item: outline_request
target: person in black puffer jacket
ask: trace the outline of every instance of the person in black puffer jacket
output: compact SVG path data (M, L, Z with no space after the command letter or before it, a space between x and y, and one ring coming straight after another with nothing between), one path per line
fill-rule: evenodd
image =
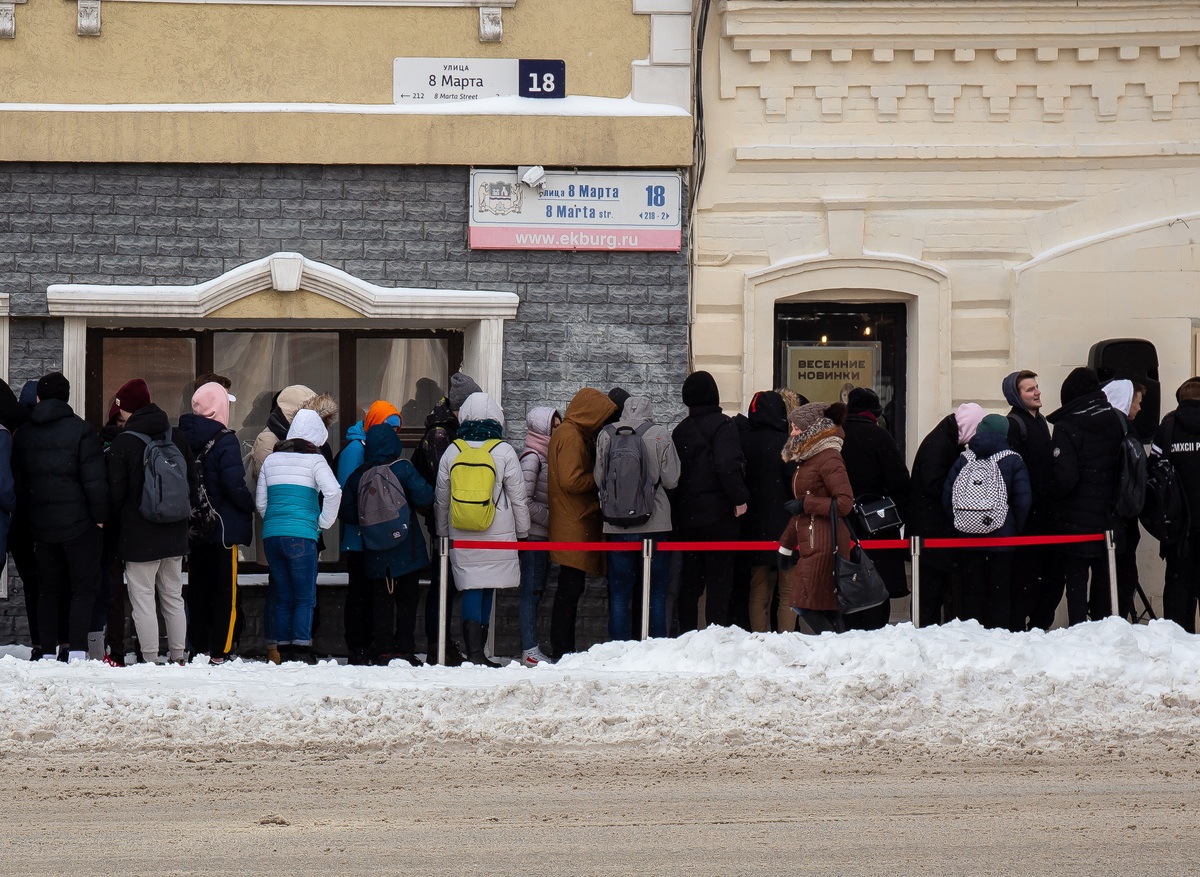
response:
M191 457L200 466L197 474L219 519L212 532L191 541L188 563L189 584L187 594L189 639L195 652L209 655L210 665L224 664L232 648L238 617L236 594L238 546L251 543L254 500L248 491L238 437L228 426L230 401L227 389L219 383L209 382L200 386L191 397L192 413L181 415L179 429L187 441Z
M956 535L951 518L947 514L942 502L945 481L961 450L974 434L986 413L978 404L969 402L961 404L956 411L941 420L920 444L913 461L909 504L905 520L907 535L925 538L952 538ZM920 626L941 623L944 610L947 617L951 614L953 601L952 586L956 585L958 562L957 551L939 548L922 554L919 604L918 609Z
M1012 600L1012 560L1014 547L995 547L982 549L966 549L961 552L964 576L963 589L963 616L976 620L986 627L1011 631L1024 630L1024 618L1018 621L1014 616ZM1010 537L1017 535L1025 526L1031 503L1031 493L1027 469L1021 457L1009 448L1007 434L1011 426L1006 418L993 414L985 417L967 447L977 461L992 458L1004 482L1007 504L1005 521L1001 526L984 534L977 532L960 532L964 536ZM943 492L943 502L948 514L953 516L955 482L968 462L968 456L964 451L949 473Z
M710 373L701 370L688 376L682 387L682 399L690 413L673 431L672 436L681 464L680 482L672 501L672 519L677 536L684 541L720 541L738 539L740 530L737 518L746 512L749 495L743 476L743 455L737 430L732 420L721 411L718 386ZM735 557L732 552L684 552L682 559L678 612L680 633L697 629L699 598L706 594L706 619L709 624L728 625Z
M872 389L859 387L849 392L847 400L848 415L842 426L845 436L841 452L856 500L865 496L891 497L902 519L906 513L910 490L910 474L894 438L877 422L882 415L882 407L877 394ZM909 593L905 568L905 552L892 549L872 552L871 556L893 599L903 597ZM845 616L846 629L881 629L890 620L891 600L872 608ZM858 533L859 538L900 539L900 528L874 534Z
M1125 433L1123 416L1111 407L1093 370L1081 367L1070 372L1061 389L1062 407L1047 418L1054 426L1053 444L1054 448L1053 485L1059 531L1068 534L1094 534L1113 529L1115 522L1114 506L1122 441ZM1065 575L1069 625L1110 615L1109 582L1104 543L1099 541L1063 545L1060 550ZM1090 600L1088 592L1089 569L1092 581Z
M1185 493L1190 511L1190 530L1185 543L1162 547L1166 562L1166 576L1163 594L1163 613L1165 618L1178 624L1189 633L1195 633L1197 606L1200 601L1200 377L1193 377L1180 386L1176 394L1178 408L1164 418L1154 437L1151 449L1152 456L1166 457L1174 466Z
M156 593L166 627L169 660L174 663L186 663L186 618L182 590L182 560L188 549L188 518L166 524L148 520L140 510L146 474L145 455L148 445L141 435L153 441L168 435L183 457L190 496L195 496L196 476L191 453L183 433L171 430L166 413L152 401L143 381L140 390L116 397L116 403L127 416L123 431L113 439L107 454L107 470L111 515L119 521L118 556L124 563L133 620L142 657L146 662L161 663L158 620L155 604Z
M741 539L749 541L775 541L787 526L790 516L783 505L792 498L790 485L795 463L784 463L781 455L789 433L786 405L782 397L775 391L764 391L754 394L746 415L735 418L746 463L745 480L750 496L746 514L741 517ZM778 551L747 553L750 578L749 587L749 619L753 632L768 632L772 629L770 608L777 591L776 629L780 632L794 632L797 617L790 607L790 573L779 568Z
M68 624L69 658L85 660L92 614L100 582L102 528L109 515L109 499L101 440L96 430L75 414L69 404L70 383L59 371L39 379L36 404L27 423L14 435L13 463L18 495L18 507L27 512L29 529L35 542L39 584L39 641L47 659L56 654L58 642L60 594L69 594Z
M1002 393L1012 407L1007 415L1009 423L1008 445L1020 454L1027 468L1032 496L1032 506L1022 535L1045 535L1055 533L1053 485L1053 442L1048 422L1041 413L1042 401L1036 373L1027 369L1008 374L1002 383ZM1047 629L1053 624L1055 611L1064 594L1065 582L1059 554L1055 546L1020 547L1013 559L1013 610L1015 618L1025 621L1027 629Z

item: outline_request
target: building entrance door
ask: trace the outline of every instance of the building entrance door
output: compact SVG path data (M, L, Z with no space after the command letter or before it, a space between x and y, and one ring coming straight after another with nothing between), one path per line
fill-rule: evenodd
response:
M893 436L904 453L906 385L906 305L887 303L842 304L833 302L798 304L777 304L775 312L775 344L776 348L775 385L789 388L812 402L845 402L850 389L861 386L873 389L879 396L883 411L880 422Z

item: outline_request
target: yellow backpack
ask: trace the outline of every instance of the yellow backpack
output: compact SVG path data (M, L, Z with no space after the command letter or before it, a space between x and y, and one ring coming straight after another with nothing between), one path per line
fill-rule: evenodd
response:
M490 451L501 442L497 439L490 439L478 448L473 448L463 439L456 439L454 444L460 452L450 467L450 522L452 528L463 531L486 531L492 524L496 512L495 499L496 465Z

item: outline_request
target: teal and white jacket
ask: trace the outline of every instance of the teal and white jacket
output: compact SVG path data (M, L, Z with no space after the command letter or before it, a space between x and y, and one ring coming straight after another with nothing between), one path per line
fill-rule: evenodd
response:
M266 459L259 475L256 493L256 506L263 519L262 538L287 536L317 540L320 530L328 529L336 521L341 497L341 491L337 478L319 450L328 438L328 433L320 417L314 410L302 409L296 412L286 438Z

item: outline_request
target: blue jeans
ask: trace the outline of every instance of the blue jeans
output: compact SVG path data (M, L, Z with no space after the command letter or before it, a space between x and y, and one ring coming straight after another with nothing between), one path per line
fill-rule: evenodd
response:
M463 622L473 621L485 627L489 625L495 589L488 588L484 589L469 589L462 592L460 608L461 617Z
M633 638L631 627L631 598L643 572L641 552L609 552L608 561L609 608L609 635L611 640L628 640ZM667 636L666 603L671 561L668 552L656 552L651 560L650 637L663 637ZM609 542L632 542L640 544L643 539L661 540L669 533L618 533L608 535Z
M317 540L278 535L263 540L264 551L271 573L275 591L272 603L273 633L280 645L312 646L312 623L316 594L317 562Z
M521 576L519 591L519 622L522 650L528 650L538 647L537 614L540 601L548 580L549 564L549 553L545 551L519 551L519 557ZM543 537L530 537L529 542L543 542L548 541Z

